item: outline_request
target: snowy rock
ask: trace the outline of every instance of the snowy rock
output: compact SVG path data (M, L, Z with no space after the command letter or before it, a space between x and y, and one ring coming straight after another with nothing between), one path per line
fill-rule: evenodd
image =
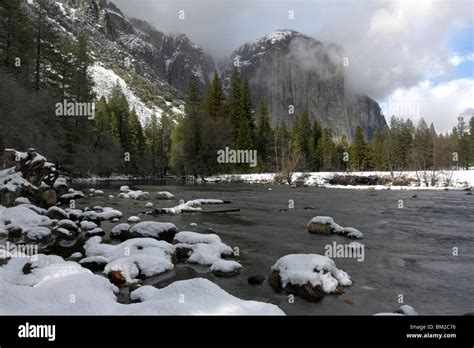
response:
M87 220L89 220L97 223L101 221L101 218L97 212L90 210L89 211L85 211L81 214L80 219Z
M130 191L131 191L129 187L130 186L121 186L119 190L121 192L126 193Z
M118 219L122 218L123 214L119 211L111 208L104 208L104 211L99 213L98 214L99 219L104 220L109 220Z
M217 260L211 265L210 270L212 272L216 275L222 277L231 277L240 274L241 268L242 270L242 265L235 261L227 260Z
M81 230L87 231L88 230L92 230L98 227L98 225L93 222L84 220L80 222L80 226Z
M149 202L144 206L147 208L153 208L154 206L154 204L150 202Z
M132 217L129 217L127 221L130 223L136 223L140 221L141 219L139 217L135 216L130 216Z
M172 242L178 230L175 225L171 223L158 222L150 221L145 221L137 224L132 227L129 232L129 238L148 237L154 238L160 240L164 240L168 242Z
M356 229L351 227L344 227L343 232L340 234L349 238L360 239L364 238L363 237L363 233Z
M67 219L59 220L56 226L59 228L67 229L68 230L74 233L78 233L79 231L79 230L76 224L72 221Z
M51 219L45 216L39 214L27 206L23 204L15 207L7 208L0 206L0 234L4 234L11 233L15 231L18 232L25 231L31 228L38 227L49 227L54 223Z
M165 191L155 193L153 198L159 200L170 200L175 199L175 196L169 192Z
M47 210L46 215L47 216L52 219L62 220L65 219L69 219L69 214L64 210L56 206L52 206Z
M51 234L51 230L49 228L43 227L30 227L23 231L23 235L25 239L25 241L30 242L44 241L48 239L49 238Z
M71 209L69 208L65 210L69 216L65 218L67 218L72 219L70 220L77 221L82 216L83 212L79 209Z
M342 292L342 287L348 286L352 285L352 281L347 273L337 268L333 260L325 256L314 254L292 254L280 258L272 267L272 272L268 281L271 286L277 291L285 290L285 291L302 297L311 302L320 300L324 294L335 293L337 294Z
M72 259L81 259L83 257L82 253L78 252L73 253L70 257Z
M315 216L308 224L308 230L310 233L328 235L332 233L342 232L344 228L334 222L333 218L325 216Z
M132 190L127 186L122 186L120 189L121 193L120 193L116 196L119 198L131 199L140 200L149 200L151 197L149 192L145 192L140 190L135 190L137 191Z
M77 191L73 189L70 189L68 193L60 196L60 201L63 202L70 202L68 201L79 199L84 197L84 195L81 191Z
M122 223L112 228L111 233L111 237L118 238L119 238L126 235L129 231L131 227L128 223Z
M326 235L335 234L341 235L350 238L356 238L358 239L363 238L363 234L358 230L354 228L350 227L343 227L338 224L334 222L333 218L326 216L315 216L308 224L308 231L309 233Z
M55 227L54 229L53 227L52 233L56 236L60 238L70 238L75 236L75 233L71 232L71 231L64 228L59 228Z
M14 202L16 205L23 204L31 204L31 202L28 198L24 197L17 197L14 201Z
M190 263L194 263L206 266L211 266L217 261L221 260L222 256L228 256L232 255L233 251L231 247L223 243L218 235L214 234L202 234L194 232L183 231L176 234L174 241L177 251L177 258L181 261L186 260Z
M86 238L89 238L95 236L104 236L105 234L104 230L98 227L86 231Z
M150 238L141 238L128 240L118 245L101 244L101 237L93 237L86 242L84 248L87 258L100 256L104 258L103 260L107 262L104 269L104 273L108 275L111 271L116 271L121 273L129 284L137 282L136 278L140 276L149 277L163 273L174 268L172 261L172 255L175 251L174 246L166 242L157 240ZM89 261L90 259L83 259Z

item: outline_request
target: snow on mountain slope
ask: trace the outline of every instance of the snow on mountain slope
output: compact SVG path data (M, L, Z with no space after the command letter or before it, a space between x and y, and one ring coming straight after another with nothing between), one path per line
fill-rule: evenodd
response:
M89 67L89 72L93 79L94 83L94 91L98 99L103 96L107 99L110 97L113 87L118 83L127 99L130 108L134 108L141 123L143 126L154 113L159 119L163 113L163 109L156 107L150 108L139 98L133 93L125 81L111 70L105 68L99 63Z

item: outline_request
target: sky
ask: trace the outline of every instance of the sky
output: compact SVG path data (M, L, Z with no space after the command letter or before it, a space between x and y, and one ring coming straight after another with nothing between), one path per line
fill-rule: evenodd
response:
M218 60L228 56L244 43L255 40L275 30L282 29L292 29L324 41L334 42L343 47L345 56L349 59L346 75L346 84L350 90L369 95L379 102L387 119L394 113L405 118L410 117L416 124L422 116L428 124L433 122L437 130L442 132L450 130L457 121L457 117L466 109L474 107L474 0L370 0L140 0L112 0L127 15L145 20L163 32L184 33L193 41Z

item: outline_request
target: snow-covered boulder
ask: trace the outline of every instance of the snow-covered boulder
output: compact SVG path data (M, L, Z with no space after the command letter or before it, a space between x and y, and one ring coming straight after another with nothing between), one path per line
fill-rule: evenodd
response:
M74 233L79 233L79 229L77 225L72 221L68 219L65 219L58 221L56 225L57 228L62 228L70 231Z
M166 242L157 240L150 238L140 238L128 240L118 245L102 244L100 237L93 237L86 242L84 247L86 258L82 259L81 263L91 262L91 258L102 257L101 261L105 261L106 263L103 273L108 275L112 272L119 272L124 278L128 284L137 283L137 277L149 277L163 273L174 268L172 257L175 251L174 246Z
M0 298L0 306L2 315L24 315L93 314L110 313L108 306L116 304L115 292L119 290L102 276L95 275L75 262L68 262L57 256L40 254L33 258L13 258L5 265L0 268L0 287L2 291ZM71 295L74 295L75 303L70 303Z
M98 227L99 226L95 223L90 221L84 220L80 222L80 226L81 230L85 231L92 230Z
M153 195L153 198L159 200L171 200L175 199L175 196L169 192L165 191L160 191Z
M222 242L220 237L216 234L202 234L194 232L184 231L176 234L174 241L176 249L176 256L179 261L185 261L206 266L211 266L209 270L213 271L216 275L225 276L232 276L239 273L242 267L238 262L222 260L222 256L231 256L233 252L232 248Z
M46 230L36 230L32 232L32 228L43 227L51 227L54 221L47 217L42 215L34 210L30 209L30 205L24 204L18 206L7 208L0 206L0 235L4 235L11 234L17 237L19 237L28 230L30 230L29 234L32 238L28 240L36 240L39 235L46 235Z
M86 238L90 238L96 236L103 236L105 235L105 231L101 228L97 227L86 231L85 234Z
M353 284L347 273L337 268L333 260L325 256L314 254L290 254L279 259L271 268L272 272L268 280L269 284L277 291L285 290L286 292L300 296L311 302L320 300L324 294L335 293L337 294L342 292L342 288Z
M343 227L335 223L332 217L322 216L317 216L312 218L308 225L308 232L316 234L330 235L330 234L343 231Z
M150 200L151 196L149 192L145 192L140 190L129 190L131 189L126 186L124 187L121 187L120 191L122 191L116 196L119 198L129 199L140 200Z
M18 197L14 200L14 204L16 205L25 204L31 204L31 202L28 198L24 197Z
M64 210L56 206L52 206L47 210L46 214L49 218L58 220L69 219L69 214Z
M254 301L246 301L233 296L229 294L218 286L207 279L200 278L190 279L191 280L177 281L162 289L158 289L151 286L144 286L132 292L131 298L136 301L141 301L138 305L142 304L147 306L146 314L151 314L158 311L162 314L175 315L177 314L182 315L284 315L284 312L275 305Z
M122 223L112 228L110 235L114 238L122 238L126 236L129 231L131 227L128 223Z
M324 216L317 216L312 218L308 224L308 231L309 233L326 235L335 234L341 235L350 238L355 238L359 239L363 238L363 234L358 230L354 228L350 227L343 227L336 223L332 217Z
M74 200L79 199L84 197L84 195L82 191L77 191L71 188L72 189L69 189L68 193L64 194L60 196L60 200L62 203L66 203L72 200Z
M107 207L102 209L104 210L98 214L99 219L104 220L108 220L121 219L123 215L122 212L119 211L112 208Z
M127 221L127 222L132 223L136 223L140 222L141 219L137 216L130 216Z
M212 272L216 275L222 277L231 277L240 274L242 268L241 264L235 261L229 260L217 260L211 265L210 270Z
M49 228L43 227L29 227L23 231L23 236L26 242L40 242L42 241L47 242L51 234L51 230Z
M148 237L166 241L168 242L172 242L178 230L174 224L170 223L159 222L151 221L143 221L131 227L128 233L128 237L126 233L125 236L127 238L131 238Z

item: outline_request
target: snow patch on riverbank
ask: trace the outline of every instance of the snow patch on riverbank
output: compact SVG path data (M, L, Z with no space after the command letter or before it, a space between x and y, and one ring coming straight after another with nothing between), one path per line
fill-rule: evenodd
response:
M421 176L422 172L411 171L399 172L394 173L396 177L406 177L414 182L409 186L390 185L332 185L328 183L334 176L338 175L343 176L347 175L363 177L375 176L390 179L392 173L379 171L369 172L307 172L309 173L298 172L293 174L293 182L301 178L302 185L307 186L315 186L329 188L352 189L367 189L384 190L388 189L395 190L421 190L426 189L430 190L457 189L464 189L474 187L474 170L457 170L453 171L437 171L435 174L437 178L435 186L425 186L422 181L419 186L416 182L417 176ZM205 182L216 183L226 183L239 182L251 184L271 184L275 183L276 173L262 173L260 174L227 174L217 175L205 178ZM450 183L446 186L446 180L449 178Z

